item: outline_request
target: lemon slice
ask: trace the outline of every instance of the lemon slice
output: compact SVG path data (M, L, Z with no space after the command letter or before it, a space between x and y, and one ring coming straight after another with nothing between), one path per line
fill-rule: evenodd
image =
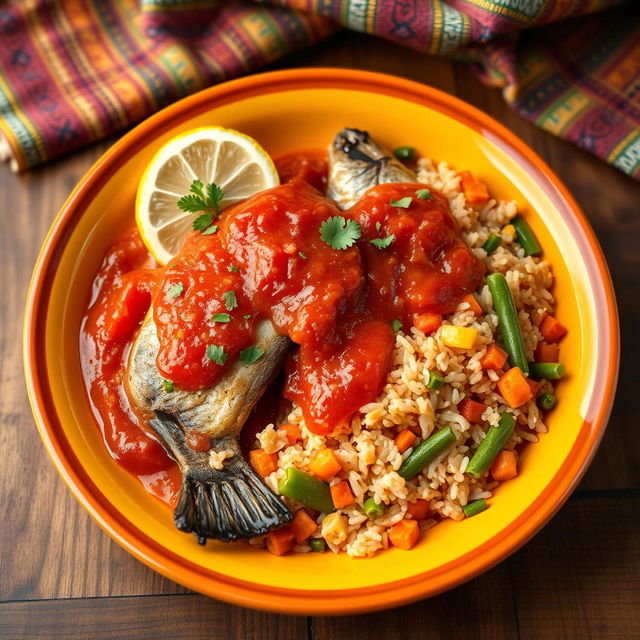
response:
M181 248L185 238L192 228L193 221L201 213L184 213L177 205L177 201L188 192L193 181L199 178L204 184L215 183L223 190L224 196L219 206L224 207L244 199L258 192L280 184L277 171L270 157L255 140L239 132L221 127L202 127L176 136L159 149L145 170L138 187L136 202L136 221L140 235L149 251L160 264L166 264Z

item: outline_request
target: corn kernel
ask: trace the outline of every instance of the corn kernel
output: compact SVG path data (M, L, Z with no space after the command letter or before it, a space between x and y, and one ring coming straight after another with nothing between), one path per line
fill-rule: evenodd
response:
M475 343L477 335L477 330L470 327L464 327L449 325L444 325L441 329L441 337L442 341L446 346L461 349L470 349Z
M335 512L327 515L324 519L321 526L321 533L326 542L334 546L339 546L346 541L348 533L348 528L346 518L337 512Z

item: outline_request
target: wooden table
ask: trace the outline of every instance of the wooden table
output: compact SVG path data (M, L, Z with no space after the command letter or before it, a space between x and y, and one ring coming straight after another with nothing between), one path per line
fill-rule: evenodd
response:
M313 639L323 640L445 638L580 638L639 638L640 634L640 437L635 401L640 399L640 377L636 360L640 355L640 184L579 149L527 123L505 105L499 91L485 88L466 67L445 60L424 56L366 36L343 33L314 48L281 61L277 68L300 66L344 66L371 69L416 79L463 98L498 119L533 147L560 176L586 212L604 248L618 294L623 338L622 364L617 398L606 436L588 473L565 507L532 541L496 568L451 592L404 608L376 614L339 618L303 618L246 610L197 595L147 569L104 534L74 500L55 471L38 440L23 382L20 338L24 297L38 249L58 208L86 170L114 140L107 141L38 170L16 177L0 166L1 253L3 301L0 305L0 439L3 459L0 468L0 638L104 638Z

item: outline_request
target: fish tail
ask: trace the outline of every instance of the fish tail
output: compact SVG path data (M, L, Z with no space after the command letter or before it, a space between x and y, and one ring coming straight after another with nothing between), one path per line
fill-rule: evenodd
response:
M184 474L178 503L174 512L174 521L179 530L193 533L200 544L205 544L207 539L215 539L227 542L243 538L251 538L262 535L291 521L291 513L280 497L270 490L256 474L241 454L237 438L228 436L212 442L214 450L219 451L231 449L235 454L225 461L223 469L217 470L209 466L209 452L201 453L190 450L184 441L184 434L173 417L158 413L153 426L169 446L171 455L177 460ZM170 432L170 437L165 436L164 432Z

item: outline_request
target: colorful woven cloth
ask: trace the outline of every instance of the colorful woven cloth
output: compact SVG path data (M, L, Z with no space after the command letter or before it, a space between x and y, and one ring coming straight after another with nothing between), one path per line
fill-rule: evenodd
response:
M0 153L16 170L32 167L125 128L179 98L204 87L249 72L286 54L321 40L341 26L378 35L425 53L454 55L473 64L485 82L503 87L504 97L516 111L539 126L590 151L630 175L640 178L640 2L617 0L278 0L226 2L195 0L0 0Z

